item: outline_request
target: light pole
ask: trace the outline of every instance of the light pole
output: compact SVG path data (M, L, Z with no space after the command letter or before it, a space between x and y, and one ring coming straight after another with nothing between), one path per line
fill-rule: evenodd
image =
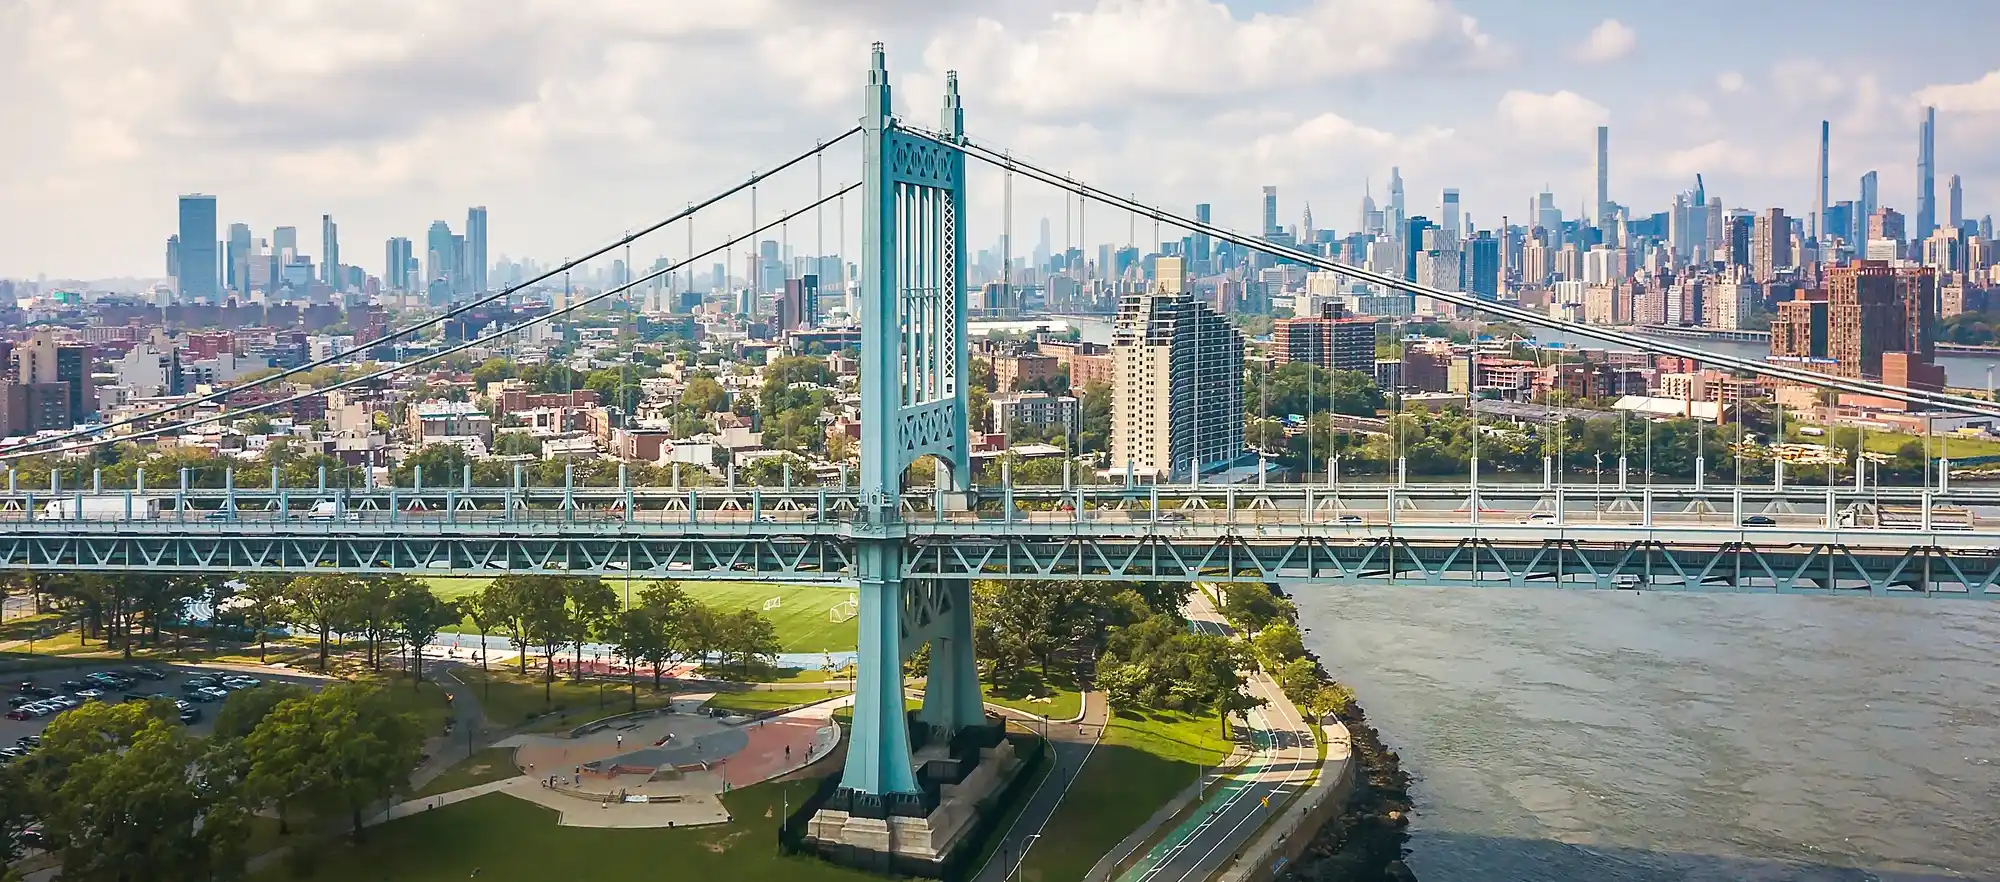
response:
M1603 514L1602 491L1602 477L1603 455L1601 450L1594 454L1595 464L1595 493L1594 508L1597 514L1597 518L1601 523Z
M1035 832L1024 839L1014 868L1009 877L1016 880L1020 879L1025 860L1034 841L1043 835Z

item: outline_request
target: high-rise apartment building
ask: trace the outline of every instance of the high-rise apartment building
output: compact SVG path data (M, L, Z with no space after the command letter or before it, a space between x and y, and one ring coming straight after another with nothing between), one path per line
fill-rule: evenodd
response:
M1751 269L1753 277L1759 284L1767 284L1775 279L1779 270L1793 266L1791 224L1782 208L1770 208L1755 218L1751 247Z
M1208 234L1196 231L1193 235L1192 251L1197 272L1207 272L1211 256L1211 239ZM1208 203L1200 203L1195 206L1195 221L1204 224L1212 224L1212 206Z
M171 279L178 279L180 275L179 267L180 259L180 238L178 234L169 235L166 245L165 262L166 275Z
M1596 130L1596 200L1595 223L1601 229L1609 229L1612 225L1612 212L1608 192L1608 126L1599 126Z
M1278 219L1278 204L1277 187L1273 185L1267 185L1262 188L1262 210L1263 214L1262 235L1267 238L1277 235L1281 230Z
M96 412L96 398L88 345L58 344L52 331L42 328L14 348L15 378L18 385L30 387L61 383L68 417L72 422L85 420ZM44 425L38 428L70 428L66 424L57 426Z
M321 281L336 291L341 290L345 281L340 259L337 226L330 215L322 215L323 241L321 260Z
M1466 266L1468 277L1465 282L1465 290L1485 300L1498 300L1502 270L1500 241L1494 237L1490 231L1482 231L1467 242Z
M1914 238L1920 240L1928 237L1936 225L1935 156L1936 110L1935 106L1926 106L1920 126L1917 168L1917 193Z
M229 226L226 244L226 269L225 282L228 289L243 292L251 290L249 265L253 244L250 228L246 224L236 223Z
M455 237L446 221L436 220L430 227L426 235L425 283L427 287L438 282L444 282L446 292L451 291L451 282L456 278L459 259L454 243Z
M1372 372L1375 355L1375 318L1351 316L1339 303L1328 302L1322 305L1320 316L1279 319L1273 325L1271 356L1278 365L1296 362L1312 364L1326 370Z
M178 291L181 299L219 302L221 287L219 275L217 212L215 196L190 194L179 197L179 213Z
M1244 453L1243 335L1221 315L1193 295L1156 293L1131 294L1122 299L1112 335L1113 397L1111 460L1113 468L1129 467L1137 474L1181 480L1236 461Z
M1920 388L1942 388L1942 369L1935 365L1933 341L1937 276L1931 267L1896 267L1884 261L1855 261L1829 270L1826 279L1827 316L1826 357L1833 361L1829 371L1841 376L1888 382ZM1902 354L1903 358L1884 359L1887 354Z
M488 212L485 206L475 206L468 210L465 238L467 250L464 261L471 292L483 293L488 290L488 232L487 228Z
M1947 209L1947 225L1955 230L1962 227L1964 223L1963 196L1962 183L1960 175L1954 174L1948 180L1946 203Z

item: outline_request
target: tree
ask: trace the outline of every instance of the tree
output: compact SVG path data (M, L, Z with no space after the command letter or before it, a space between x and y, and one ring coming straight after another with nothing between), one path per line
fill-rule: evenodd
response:
M1081 413L1078 452L1106 452L1109 448L1112 408L1112 396L1110 386L1100 380L1085 385L1079 404ZM1114 462L1113 467L1122 467Z
M311 692L306 687L290 683L274 682L252 689L243 689L232 692L222 705L215 718L214 737L221 740L240 739L248 736L276 706L287 700L304 696Z
M1231 625L1247 634L1254 634L1275 621L1290 621L1295 617L1290 601L1276 596L1264 584L1239 582L1222 584L1222 612Z
M525 432L510 432L499 433L495 438L491 451L494 456L541 455L543 444L540 438Z
M1286 621L1276 621L1263 628L1250 641L1252 651L1265 671L1272 673L1291 662L1302 660L1305 652L1300 633L1295 625Z
M124 882L137 879L188 882L237 876L243 870L247 817L234 790L211 778L213 754L206 745L189 737L186 728L165 717L171 706L163 702L104 704L92 702L58 716L43 734L44 741L33 760L32 786L41 796L38 811L52 850L60 857L62 878L71 882Z
M575 653L574 680L582 682L582 654L584 644L594 637L606 634L612 628L621 606L618 595L610 586L595 578L580 578L571 580L568 586L566 611L567 615L566 630Z
M390 604L396 635L410 652L413 687L423 679L423 650L445 627L459 623L462 617L457 606L439 600L426 584L405 576L391 576L384 580L391 597Z
M396 713L379 686L339 683L309 695L280 702L242 743L250 764L250 787L282 804L292 801L321 809L345 811L352 820L353 837L358 843L363 835L363 812L367 805L406 787L410 772L420 761L423 733L414 714Z
M1311 660L1301 657L1285 662L1271 671L1271 675L1285 696L1296 705L1304 707L1309 703L1322 684L1317 668Z
M287 601L295 619L313 630L317 637L319 669L323 672L327 669L330 637L334 632L345 630L353 621L357 586L353 577L331 573L302 575L294 578L287 587Z
M644 611L644 624L650 631L637 647L642 650L638 656L653 667L654 691L660 690L664 666L682 653L690 651L689 634L695 623L690 621L699 606L676 582L664 581L651 584L641 591L636 608Z
M1035 660L1045 677L1051 674L1056 651L1089 641L1103 631L1107 606L1107 586L1082 581L1052 580L1048 581L979 582L974 585L974 620L991 629L989 643L1009 644ZM1008 646L994 646L1002 655L1011 652Z
M34 797L23 764L0 766L0 867L12 867L22 856L25 847L24 834L35 814ZM11 870L0 871L0 880L7 882L20 882L18 873Z
M358 578L353 581L352 607L351 616L367 643L367 661L371 670L379 671L382 657L382 643L396 633L390 580L386 578Z
M714 413L726 411L729 405L727 390L714 378L706 374L698 374L689 380L682 393L681 406L689 414L702 418Z
M743 673L747 676L752 660L773 657L782 649L774 624L759 611L746 608L720 615L716 620L718 644L725 661L731 656L735 656Z
M268 632L273 627L288 621L289 613L288 583L284 576L273 574L253 574L243 577L244 589L236 595L244 602L239 606L245 617L245 623L255 632L258 643L260 663L265 661Z

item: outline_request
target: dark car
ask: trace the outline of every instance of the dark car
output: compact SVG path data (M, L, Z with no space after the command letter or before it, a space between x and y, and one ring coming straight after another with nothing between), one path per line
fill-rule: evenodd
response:
M169 673L151 666L138 666L130 670L131 675L141 679L157 681L168 679Z
M221 682L221 677L210 675L202 675L191 678L183 684L182 689L183 693L191 693L206 688L219 686Z
M180 711L178 716L180 721L185 724L193 724L200 721L202 714L200 708L189 707Z
M17 708L38 700L36 697L27 695L19 695L8 699L8 706L11 708Z
M1761 515L1754 515L1743 518L1741 522L1741 526L1766 527L1777 526L1777 522L1772 517Z
M42 736L38 735L27 735L17 739L17 745L26 748L32 749L40 746L42 742Z
M52 698L58 694L57 690L46 687L36 686L29 685L20 690L22 694L42 699Z
M36 718L37 714L26 707L16 708L11 710L5 715L7 719L19 721L28 721Z
M77 680L66 680L59 684L60 690L64 692L74 692L88 688L88 686L85 682Z
M18 693L27 694L32 690L37 688L35 683L31 680L25 680L17 683L15 689Z

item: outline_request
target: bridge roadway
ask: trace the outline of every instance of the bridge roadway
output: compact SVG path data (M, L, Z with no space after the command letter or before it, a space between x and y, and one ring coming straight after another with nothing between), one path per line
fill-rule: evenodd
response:
M1464 485L1229 486L992 487L965 499L924 491L905 494L901 521L884 524L859 516L856 493L835 488L431 488L125 491L0 494L0 567L57 570L422 572L436 575L553 572L688 579L757 579L853 583L852 539L885 536L904 539L908 578L1337 581L1392 581L1396 584L1943 596L2000 598L2000 491L1903 488L1639 487L1481 485L1476 506Z

